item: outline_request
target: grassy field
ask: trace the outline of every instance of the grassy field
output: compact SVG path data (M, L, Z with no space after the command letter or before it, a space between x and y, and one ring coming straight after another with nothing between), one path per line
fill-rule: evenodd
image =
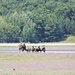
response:
M67 53L63 54L59 54L43 53L30 53L20 52L10 53L12 52L4 53L0 52L0 75L75 75L75 54L70 53L66 54ZM57 50L55 49L59 50L58 49L60 50L65 49L63 50L68 49L68 50L72 47L73 50L75 48L74 44L73 46L67 46L69 47L65 46L57 45L51 45L54 43L49 43L52 44L48 46L47 44L46 47L54 50L54 49ZM72 36L68 37L65 41L59 42L58 42L59 44L62 43L60 44L65 43L75 43L75 36ZM13 48L18 49L18 46L0 46L0 50L5 49L13 49L11 50L15 49ZM13 70L14 69L16 70Z
M43 53L28 53L19 52L15 53L0 53L0 75L75 75L75 54L57 54ZM14 69L16 70L13 70Z
M62 43L62 45L69 44L70 44L70 43L75 45L75 36L68 36L64 41L58 42L50 42L40 43L26 43L27 46L32 47L32 44L34 45L35 44L37 46L36 44L40 45L39 44L41 45L39 46L44 45L47 47L52 47L50 46L54 47L56 44L56 46L59 45L59 47ZM1 49L4 48L2 49L9 48L18 48L19 43L6 43L6 45L1 45L5 43L0 43L0 47Z
M75 36L68 36L65 40L60 42L61 43L75 43Z

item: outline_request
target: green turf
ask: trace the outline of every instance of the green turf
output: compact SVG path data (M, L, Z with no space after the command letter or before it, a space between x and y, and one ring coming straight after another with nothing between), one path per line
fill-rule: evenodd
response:
M62 43L75 43L75 36L69 36L63 41L60 42Z
M61 75L59 74L15 74L18 75ZM75 75L75 74L60 74L63 75ZM2 74L5 75L14 75L12 74Z
M17 52L19 53L0 53L0 75L75 75L75 73L74 73L75 71L73 73L72 70L75 70L74 65L75 61L75 54L57 54L43 53L21 53ZM16 69L14 74L12 71L14 65L15 70ZM60 73L58 72L63 71ZM71 64L72 62L72 66ZM64 72L65 70L65 74ZM71 74L70 72L71 70ZM59 65L60 64L62 65ZM23 67L24 66L26 67Z
M18 46L0 46L1 49L10 48L18 48Z

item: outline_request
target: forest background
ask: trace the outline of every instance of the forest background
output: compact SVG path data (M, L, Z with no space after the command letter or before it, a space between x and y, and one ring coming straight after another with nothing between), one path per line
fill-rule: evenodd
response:
M16 42L29 42L33 43L44 42L58 42L64 40L70 35L71 35L75 36L75 0L0 0L0 42L2 43L7 42L5 43L11 42L9 43Z

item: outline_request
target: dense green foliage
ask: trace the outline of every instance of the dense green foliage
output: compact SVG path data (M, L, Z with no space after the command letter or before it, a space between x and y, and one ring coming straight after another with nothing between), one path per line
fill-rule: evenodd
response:
M54 42L64 40L64 39L66 36L67 35L75 35L75 0L0 0L0 42L18 42L22 41L25 42Z

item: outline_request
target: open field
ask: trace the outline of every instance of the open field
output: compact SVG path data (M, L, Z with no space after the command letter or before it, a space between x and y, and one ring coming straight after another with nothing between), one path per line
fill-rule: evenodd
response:
M28 53L19 52L15 53L0 53L0 75L75 75L75 54L71 53L67 54L69 53L65 54L57 54L43 53ZM14 69L16 70L13 70Z
M75 43L26 43L26 46L29 46L30 48L34 45L35 46L40 46L40 47L44 45L45 45L47 51L48 50L75 50ZM18 47L19 43L0 43L0 50L4 50L8 49L13 50L18 50Z
M69 36L63 41L60 42L62 43L75 43L75 36L69 35L71 36Z

